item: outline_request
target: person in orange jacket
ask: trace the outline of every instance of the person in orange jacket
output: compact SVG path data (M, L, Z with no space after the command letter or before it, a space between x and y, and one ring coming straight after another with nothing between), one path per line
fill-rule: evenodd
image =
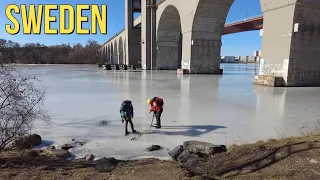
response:
M161 128L161 116L163 111L163 107L164 103L162 98L156 97L148 99L148 104L150 104L150 111L149 113L153 112L155 116L157 121L156 126L157 130L159 128Z

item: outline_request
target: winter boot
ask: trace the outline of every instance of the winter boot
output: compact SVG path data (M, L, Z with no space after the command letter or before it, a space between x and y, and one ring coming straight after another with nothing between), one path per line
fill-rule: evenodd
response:
M160 121L161 120L157 120L156 126L155 127L156 129L160 129L161 128Z

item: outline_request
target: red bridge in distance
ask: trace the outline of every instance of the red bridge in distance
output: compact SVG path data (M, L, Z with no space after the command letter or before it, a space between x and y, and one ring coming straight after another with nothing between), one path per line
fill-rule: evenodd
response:
M256 16L248 18L241 20L236 21L226 24L225 24L224 28L223 35L225 35L242 32L257 30L263 29L263 15L260 15Z

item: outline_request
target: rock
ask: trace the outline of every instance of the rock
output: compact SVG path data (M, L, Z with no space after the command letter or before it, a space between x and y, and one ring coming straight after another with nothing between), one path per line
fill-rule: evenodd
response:
M178 156L183 152L183 146L181 145L178 146L173 149L173 150L168 152L168 154L173 158L171 159L177 160Z
M89 154L84 158L88 161L93 161L95 158L96 157L92 154Z
M216 153L226 152L227 150L225 145L212 145L214 144L198 141L185 141L183 144L184 151L185 150L187 150L193 153L195 153L201 155L206 155L206 156L215 154Z
M76 140L74 138L70 138L72 139L70 139L68 140L72 142Z
M61 149L68 151L70 149L74 147L70 144L63 144L65 145L61 146Z
M43 152L43 153L53 156L64 159L67 159L70 155L70 154L67 150L59 149L48 149Z
M94 162L95 166L96 169L101 172L109 172L113 170L117 165L118 164L124 161L119 160L117 160L113 157L105 158L106 157L102 158Z
M184 151L177 157L177 161L181 163L190 163L195 162L201 159L199 157L197 154L194 154L187 150L186 150Z
M147 146L146 151L152 152L150 151L153 151L160 150L161 148L161 146L157 145L152 145L148 147Z
M28 134L30 135L26 135L15 140L14 140L10 146L10 149L29 149L38 146L42 144L42 140L41 136L40 136L36 134Z
M46 147L46 149L56 149L56 147L54 146L50 146Z

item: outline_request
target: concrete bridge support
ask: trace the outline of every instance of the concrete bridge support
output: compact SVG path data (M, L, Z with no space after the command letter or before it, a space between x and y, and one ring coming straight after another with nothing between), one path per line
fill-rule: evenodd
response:
M118 62L119 60L119 64L124 64L124 57L123 59L124 54L123 41L121 37L119 39L119 43L118 41L119 45L118 50L119 55Z
M157 69L176 69L181 68L192 74L220 74L221 72L220 68L221 39L226 18L230 8L234 1L235 0L191 0L186 3L185 1L167 0L158 7L157 24Z
M142 19L141 24L141 58L142 68L148 70L152 69L156 69L156 0L141 0L141 15Z
M114 61L114 45L115 44L111 43L110 57L110 63L113 63Z
M111 63L117 63L118 65L119 61L118 62L119 58L118 45L118 44L116 40L114 42L114 50L113 55L114 59L113 57L113 62Z
M264 13L264 20L262 40L262 53L259 76L255 77L254 83L257 84L272 86L316 86L320 85L320 0L260 0L263 13Z
M128 64L133 65L137 66L135 67L140 67L140 64L137 63L142 60L141 59L141 28L135 27L133 25L133 10L134 12L133 5L133 0L125 0L125 40L126 38L125 49L127 50L126 55L126 59Z
M184 46L189 46L188 42L192 42L190 43L191 49L190 73L207 73L220 74L221 48L222 44L221 40L224 26L226 18L228 14L230 8L234 1L235 0L226 0L222 1L218 0L200 0L194 17L192 28L192 34L185 34L185 36L190 37L191 35L191 41L185 41Z
M128 65L128 63L126 59L126 51L127 53L126 46L126 41L124 38L123 46L124 50L123 54L123 58L124 64Z
M106 61L110 63L111 61L111 46L109 44L108 49L108 61Z
M107 59L107 54L106 49L108 48L104 47L102 50L103 56L103 61L105 62Z

